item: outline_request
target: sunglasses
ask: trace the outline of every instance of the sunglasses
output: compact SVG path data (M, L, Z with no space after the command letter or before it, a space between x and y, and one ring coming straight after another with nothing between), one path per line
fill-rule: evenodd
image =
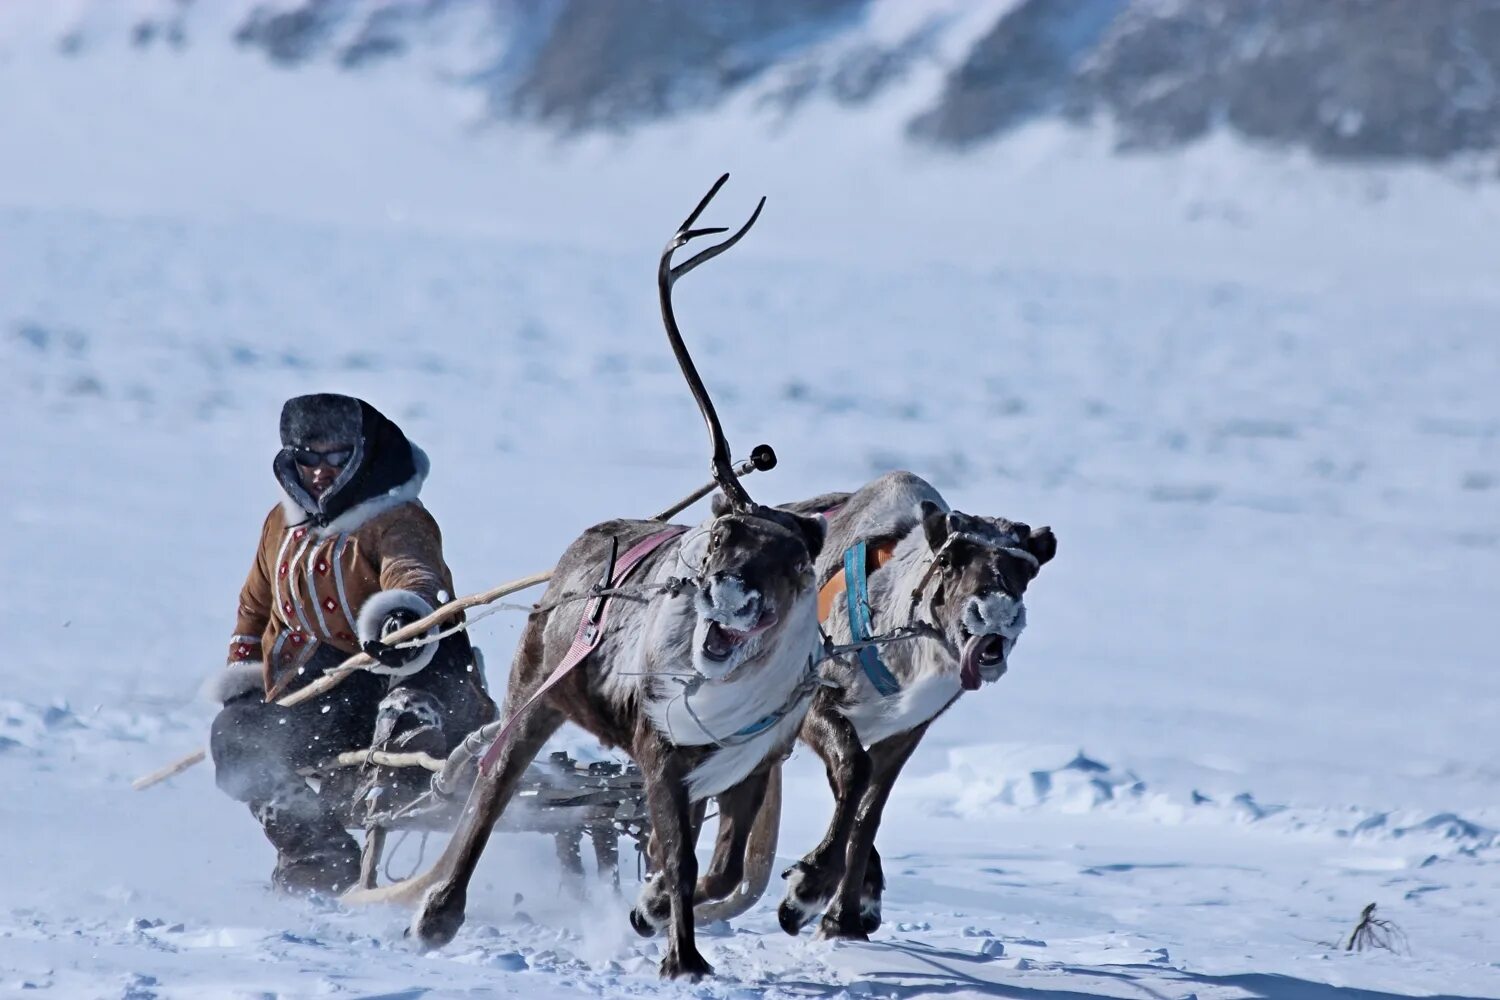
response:
M354 449L348 447L339 449L321 452L306 448L295 448L292 452L294 460L298 465L308 468L314 468L324 465L335 468L342 468L352 457Z

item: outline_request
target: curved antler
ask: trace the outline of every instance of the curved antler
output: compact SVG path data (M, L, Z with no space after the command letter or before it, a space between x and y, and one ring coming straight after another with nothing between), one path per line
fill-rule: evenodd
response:
M659 297L663 320L673 351L707 425L713 450L711 470L713 477L734 508L744 510L752 509L755 505L736 475L731 462L729 446L711 399L682 338L673 310L671 292L677 279L736 244L756 222L765 203L765 197L761 198L750 218L729 238L696 254L685 262L674 266L671 259L675 251L695 238L727 232L725 227L693 229L693 225L730 176L726 173L720 177L674 234L661 255L658 273Z

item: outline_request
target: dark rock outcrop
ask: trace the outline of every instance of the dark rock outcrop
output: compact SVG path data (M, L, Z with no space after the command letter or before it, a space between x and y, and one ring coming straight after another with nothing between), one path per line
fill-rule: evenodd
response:
M1161 149L1188 143L1219 127L1280 147L1300 147L1329 158L1441 160L1460 153L1500 148L1500 0L1135 0L1127 5L1110 0L1025 0L1005 16L951 74L938 105L912 122L912 133L935 143L960 148L1005 132L1039 115L1058 114L1114 121L1122 147Z
M1062 112L1086 61L1127 4L1126 0L1025 0L1005 14L976 44L965 61L950 73L937 106L914 120L909 127L912 135L946 146L963 147L985 140L1036 118Z
M997 139L1031 121L1057 118L1106 126L1123 149L1173 150L1220 130L1278 149L1300 149L1328 159L1438 162L1469 153L1500 153L1500 0L1018 0L950 68L932 105L906 125L913 140L960 151ZM897 37L866 30L867 0L262 0L234 27L234 41L288 70L319 60L356 73L396 61L482 94L494 119L531 121L559 133L628 130L653 121L711 110L738 91L750 91L768 120L796 114L820 99L846 109L867 104L914 79L913 67L955 57L943 42L954 20L938 9ZM170 5L146 4L129 24L129 42L143 55L180 50L196 42L207 24L208 0L178 0ZM93 39L82 25L66 33L57 45L70 56L86 57Z

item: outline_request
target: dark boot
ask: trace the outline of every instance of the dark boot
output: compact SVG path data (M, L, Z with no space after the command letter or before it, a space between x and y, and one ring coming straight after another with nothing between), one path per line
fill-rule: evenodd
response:
M252 812L261 824L268 839L278 851L278 860L272 875L273 884L282 891L295 894L318 893L334 895L355 885L360 875L360 850L331 809L305 784L300 782L281 785L269 799L250 803Z
M277 887L287 891L333 893L356 884L359 872L359 851L334 809L339 782L326 782L323 796L314 793L296 770L340 751L368 747L377 705L384 690L384 679L358 672L333 691L292 709L262 702L257 694L230 701L213 721L210 744L218 786L231 797L248 804L280 857L272 878Z

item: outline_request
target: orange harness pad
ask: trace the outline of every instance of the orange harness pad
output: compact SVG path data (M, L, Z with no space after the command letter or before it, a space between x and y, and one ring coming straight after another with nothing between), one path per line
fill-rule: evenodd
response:
M838 596L846 592L847 588L844 571L841 569L820 588L818 596L818 620L826 624L833 605ZM867 575L890 561L896 549L896 541L892 540L867 547L866 571Z

